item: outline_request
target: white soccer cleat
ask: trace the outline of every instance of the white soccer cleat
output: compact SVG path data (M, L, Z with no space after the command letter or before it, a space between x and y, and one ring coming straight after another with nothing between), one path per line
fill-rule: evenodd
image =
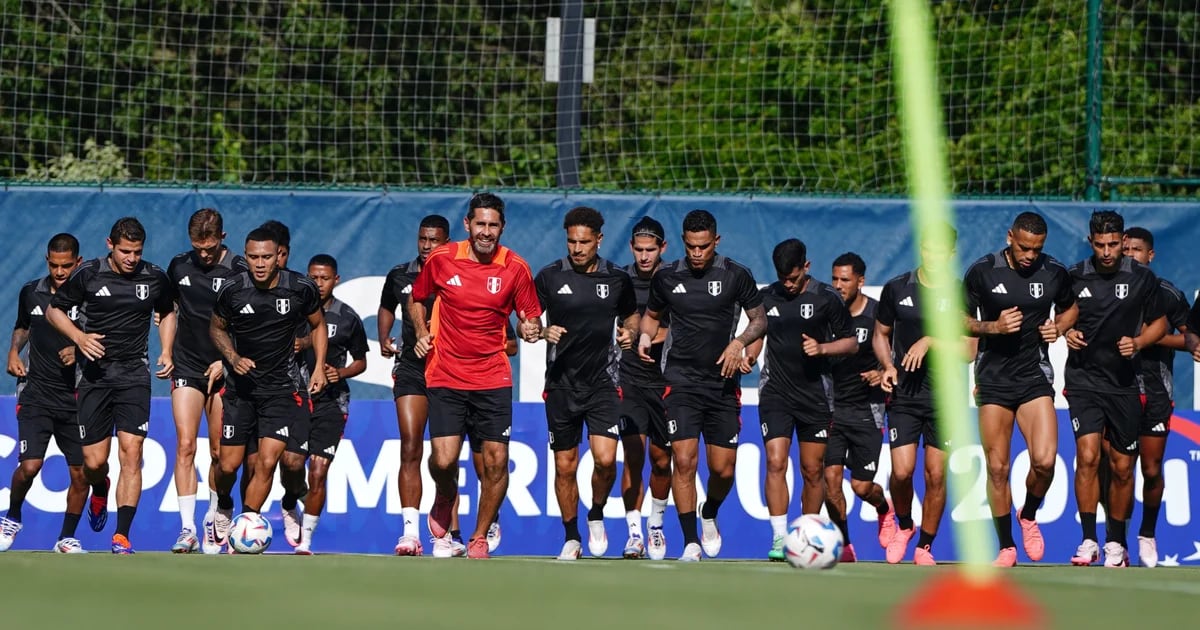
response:
M194 531L183 529L180 533L171 549L172 553L181 553L183 554L196 552L199 548L199 541Z
M301 507L298 503L293 509L285 509L281 508L285 539L291 547L299 547L302 535L301 528L302 519Z
M705 554L710 557L716 557L721 552L722 541L718 525L715 518L711 519L706 519L701 516L701 545ZM700 503L697 508L697 515L701 514L705 503Z
M558 560L569 561L573 561L579 559L582 554L582 546L579 540L567 540L564 544L560 553L557 557Z
M501 528L498 521L495 521L490 524L486 534L486 538L488 545L489 554L495 552L501 541Z
M680 562L700 562L702 557L701 550L701 545L694 543L688 543L679 559Z
M1128 561L1127 552L1124 546L1116 542L1107 542L1104 546L1104 553L1105 559L1104 566L1108 568L1120 568L1128 566Z
M432 547L432 556L435 558L449 558L453 557L453 547L451 539L448 535L441 537L434 537L431 539Z
M603 520L592 521L591 519L587 521L589 535L588 544L589 554L594 557L601 557L606 553L608 546L608 540Z
M83 549L79 540L73 537L69 537L57 541L52 552L63 554L83 554L88 552Z
M218 554L220 547L226 544L233 517L233 508L222 508L218 507L213 515L212 526L213 537L215 542L218 547ZM229 547L232 553L232 544Z
M394 554L397 556L421 556L423 552L419 539L415 536L401 536L398 540L394 548Z
M636 534L631 534L623 550L623 557L627 559L639 559L645 557L646 553L646 548L642 537Z
M206 555L218 555L221 551L221 545L217 543L213 529L215 513L210 511L206 513L203 522L203 539L201 542L201 552Z
M1099 558L1099 546L1096 541L1089 539L1085 539L1078 547L1076 552L1070 561L1073 566L1088 566L1096 562Z
M294 555L306 556L310 556L314 554L311 550L311 545L310 540L304 539L300 543L294 550Z
M11 548L16 536L22 530L22 523L5 518L0 518L0 552L4 552Z
M451 538L450 542L451 548L451 557L457 558L466 556L467 550L467 545L460 540L459 539Z
M1156 539L1153 537L1148 537L1138 536L1139 562L1143 567L1154 568L1158 565L1158 556L1156 544Z
M647 548L646 552L649 559L654 560L663 560L667 552L667 544L664 532L662 526L649 526L648 531Z

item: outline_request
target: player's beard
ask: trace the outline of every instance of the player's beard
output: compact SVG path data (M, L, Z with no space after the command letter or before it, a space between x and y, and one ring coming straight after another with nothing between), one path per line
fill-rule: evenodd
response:
M472 247L477 255L482 256L490 256L494 254L498 245L498 241L496 240L485 241L476 239L471 240Z

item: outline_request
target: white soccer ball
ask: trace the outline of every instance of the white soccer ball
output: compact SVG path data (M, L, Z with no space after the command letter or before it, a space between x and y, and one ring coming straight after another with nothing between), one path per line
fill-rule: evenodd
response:
M273 529L266 517L257 512L246 512L236 516L233 520L228 536L229 543L237 553L246 554L261 554L268 548L272 541Z
M804 569L831 569L838 563L842 550L843 538L837 526L825 516L814 514L806 514L792 521L785 537L785 548L787 561L794 567Z

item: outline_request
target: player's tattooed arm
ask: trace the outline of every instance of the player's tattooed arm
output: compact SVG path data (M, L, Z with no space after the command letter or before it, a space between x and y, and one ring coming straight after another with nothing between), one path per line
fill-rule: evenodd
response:
M233 368L234 372L240 375L247 375L255 366L254 361L248 358L239 356L234 347L232 339L228 332L228 322L222 317L214 313L210 320L210 337L215 347L228 364Z
M26 369L24 364L20 357L20 353L27 343L29 338L29 329L16 328L13 330L10 348L8 354L7 372L12 376L20 378L26 376Z
M746 328L735 338L744 348L753 342L764 337L767 330L767 321L765 307L761 304L745 311L749 322Z
M971 315L966 315L966 328L970 336L1013 334L1020 331L1023 317L1019 307L1014 306L1003 310L995 321L980 321Z

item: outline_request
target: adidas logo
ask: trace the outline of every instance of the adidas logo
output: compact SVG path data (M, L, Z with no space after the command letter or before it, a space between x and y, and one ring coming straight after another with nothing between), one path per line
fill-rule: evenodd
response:
M686 293L686 289L682 283L676 285L676 286L672 291L673 294L682 294Z
M246 304L239 312L241 314L254 314L255 312L250 304Z
M573 294L573 293L568 285L564 284L557 292L557 294L562 295L569 295Z
M39 307L41 306L35 306L35 308L31 311L30 315L35 316L40 316L44 315L43 310Z
M827 430L823 429L814 436L816 438L828 439L828 435Z
M1126 447L1126 451L1132 452L1136 451L1136 450L1138 446L1138 442L1135 441Z
M737 444L738 442L738 437L736 434L727 442L730 444Z
M1167 429L1163 423L1158 423L1150 430L1153 432L1166 432Z
M144 432L148 432L149 428L149 426L148 422L141 424L138 428L138 430Z
M308 441L306 441L301 444L300 449L302 451L307 451L308 449Z
M287 427L282 427L275 432L275 434L284 437L289 437L289 432Z
M911 296L903 298L899 303L900 306L913 307L914 305L912 298Z
M767 316L775 317L779 317L780 316L780 312L778 311L777 307L773 307L767 312Z
M502 434L503 437L510 437L511 435L511 424L510 426L506 428Z
M462 282L458 274L456 274L447 281L447 285L451 286L462 287Z
M412 289L411 285L406 285L401 292L401 293L406 295L411 294L412 290Z
M876 466L875 462L869 462L865 467L864 465L864 470L867 471L875 472L876 470Z
M190 279L188 276L184 276L179 282L179 286L191 286Z
M109 290L106 286L103 286L93 295L98 296L111 296L111 292Z
M609 427L606 432L610 434L617 435L619 435L619 429L617 425L612 425L614 426Z
M991 290L991 293L996 294L1006 294L1008 293L1003 283L1000 283Z
M1090 292L1089 288L1086 287L1078 294L1077 298L1079 299L1092 297L1092 293Z
M335 455L336 451L336 447L334 446L330 446L325 449L322 451L326 454L331 456L331 457Z

